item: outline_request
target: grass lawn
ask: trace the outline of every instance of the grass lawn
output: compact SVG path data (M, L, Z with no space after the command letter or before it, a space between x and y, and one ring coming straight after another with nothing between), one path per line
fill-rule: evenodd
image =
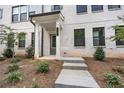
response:
M97 61L92 58L83 58L87 61L85 61L88 66L88 69L89 71L93 76L97 82L100 86L100 87L104 87L102 88L106 87L105 79L104 78L103 74L107 72L111 72L119 75L123 81L124 83L124 74L120 74L112 70L113 66L124 66L124 59L109 58L104 59L106 60L101 61Z
M2 61L0 63L0 86L1 88L12 87L21 88L25 87L28 88L32 87L32 84L35 83L39 85L39 87L44 88L50 88L54 86L54 82L58 76L62 68L62 62L54 60L52 61L48 61L49 65L50 65L50 69L49 72L45 73L36 73L37 63L38 65L38 63L30 59L22 59L21 62L18 62L17 65L19 65L20 68L19 71L22 75L22 80L14 84L10 83L6 83L4 80L6 76L6 73L5 75L8 66L11 64L10 61L10 59L6 59L8 60Z

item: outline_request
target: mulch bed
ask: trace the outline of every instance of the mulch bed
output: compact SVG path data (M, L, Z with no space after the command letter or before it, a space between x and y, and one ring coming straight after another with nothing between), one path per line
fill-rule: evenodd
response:
M107 86L106 85L103 75L103 74L107 72L112 72L118 74L112 70L112 67L115 66L124 66L124 59L110 58L106 58L105 60L101 61L97 61L92 58L84 58L87 65L88 65L88 69L91 74L92 74L96 81L100 86L101 87L103 88ZM124 82L124 76L123 76L119 74L121 77Z
M33 82L34 82L33 80L35 80L36 85L37 84L42 88L50 88L54 86L54 83L58 76L62 68L62 65L63 63L59 61L55 60L51 61L48 61L50 65L50 71L47 73L36 73L37 63L32 61L31 59L23 59L21 62L17 63L20 67L19 72L22 74L23 80L18 82L14 84L7 83L6 84L4 80L6 76L5 72L6 72L8 65L10 65L11 64L9 60L10 59L6 60L2 62L0 62L0 87L6 88L7 87L12 87L21 88L25 87L28 88L32 87Z

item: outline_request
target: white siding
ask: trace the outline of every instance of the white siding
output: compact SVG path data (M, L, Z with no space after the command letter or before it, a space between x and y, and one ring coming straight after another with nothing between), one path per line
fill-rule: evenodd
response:
M105 50L108 57L124 57L124 48L117 48L116 44L109 39L108 38L116 33L116 32L109 27L119 24L124 24L123 22L117 19L117 16L121 16L124 15L124 7L122 4L121 6L121 10L109 11L108 10L107 5L104 5L103 10L103 12L96 13L92 13L90 4L89 6L88 4L88 12L85 14L77 14L76 11L76 6L74 5L64 5L63 8L62 13L65 18L64 23L64 27L62 31L61 32L61 54L64 56L92 56L94 52L95 48L94 49L93 43L92 28L95 27L105 27L105 46L104 50ZM0 19L0 24L4 24L12 27L13 28L18 29L15 31L21 32L25 32L27 33L26 38L26 47L30 45L31 43L31 32L35 31L34 30L34 27L29 21L25 22L13 23L11 22L12 14L12 6L7 6L1 5L0 8L3 8L3 17L4 18ZM85 47L74 47L74 29L76 28L84 28L85 30ZM45 33L44 31L45 36L44 41L44 55L49 55L50 50L49 46L49 36L46 31ZM49 5L45 5L44 8L44 12L50 12L51 10L51 6ZM36 13L41 13L42 11L42 6L38 5L40 6L33 6L35 7L37 11ZM22 50L18 49L18 47L16 47L16 51L19 52L23 52L24 54L24 49ZM5 45L0 45L0 52L2 52L3 46Z

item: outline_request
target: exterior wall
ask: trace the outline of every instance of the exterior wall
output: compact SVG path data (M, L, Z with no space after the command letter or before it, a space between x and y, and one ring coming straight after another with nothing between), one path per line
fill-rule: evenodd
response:
M0 21L0 25L5 24L3 25L9 26L17 30L14 31L17 32L25 32L26 34L25 48L23 48L24 49L19 49L17 45L15 48L16 55L17 54L25 54L25 49L27 47L30 45L31 45L31 33L34 32L34 27L30 21L20 22L16 23L12 23L12 6L10 5L1 5L0 8L4 9L3 10L3 17ZM39 5L33 7L36 7L36 13L40 13L43 11L41 9L43 8ZM2 44L1 46L0 44L0 53L2 53L5 48L5 47L2 46L6 46Z
M117 16L122 16L124 12L124 7L122 4L121 6L121 10L108 11L107 5L104 5L104 7L103 12L93 13L92 13L90 4L89 6L88 4L88 13L84 14L77 14L76 11L76 6L74 5L64 5L63 8L62 13L65 18L64 22L64 26L61 32L61 55L64 56L81 56L92 57L93 54L95 50L95 48L93 45L93 41L92 28L95 27L105 27L105 44L106 42L104 49L106 52L107 57L123 57L124 59L124 47L120 47L120 48L116 46L115 42L113 42L108 38L116 33L115 32L115 31L110 27L118 24L121 25L124 23L117 19ZM4 9L3 10L3 17L0 21L0 25L3 24L10 26L13 28L18 29L14 31L21 32L26 32L26 47L30 45L31 43L31 33L34 32L34 26L28 21L24 22L14 23L11 22L12 16L12 6L7 6L1 5L0 8ZM85 30L85 47L74 47L74 29L78 29L76 28L84 28ZM48 56L50 53L50 39L49 34L53 32L48 31L44 31L44 56ZM44 8L44 12L50 12L51 10L51 6L49 5L45 5ZM20 53L24 54L25 53L25 49L18 49L18 46L16 46L16 53ZM36 9L36 13L40 13L42 12L42 8L40 5L35 7L38 9ZM5 48L5 45L0 45L0 53L2 53L4 48ZM40 47L39 45L40 49L39 53L41 53L41 45ZM40 38L39 41L41 40Z
M122 16L124 11L124 6L121 6L121 10L109 11L108 12L107 6L104 6L104 10L103 12L93 13L92 14L91 7L92 6L88 6L88 13L84 14L76 14L76 6L64 6L64 10L63 8L62 12L65 17L64 29L61 33L61 55L66 56L79 56L92 57L94 52L96 48L93 45L93 41L92 28L97 27L105 27L105 45L104 49L106 52L106 56L109 57L119 57L124 58L124 49L122 46L121 48L117 47L115 41L112 42L109 38L115 34L115 31L110 27L117 25L117 24L122 26L123 22L117 19L117 16ZM78 29L79 28L84 28L85 30L85 47L75 47L74 44L74 29ZM70 11L69 12L69 13L66 12Z

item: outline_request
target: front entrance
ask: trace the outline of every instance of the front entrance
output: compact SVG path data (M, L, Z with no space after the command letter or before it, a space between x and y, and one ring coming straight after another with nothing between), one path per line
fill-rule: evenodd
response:
M50 37L50 55L56 55L56 35L55 34L51 34Z

